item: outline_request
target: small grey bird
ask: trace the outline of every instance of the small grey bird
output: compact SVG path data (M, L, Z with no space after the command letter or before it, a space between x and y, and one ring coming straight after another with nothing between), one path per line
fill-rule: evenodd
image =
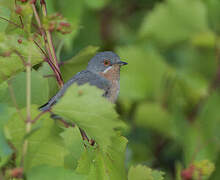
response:
M47 103L39 108L41 111L45 111L50 109L64 94L68 88L70 86L75 83L79 85L84 85L82 84L88 83L99 88L104 90L104 92L103 96L107 98L110 102L114 103L117 99L120 87L119 81L120 79L120 67L127 64L126 62L121 61L119 56L114 53L110 51L105 51L107 52L101 52L97 54L90 60L86 69L80 72L79 72L74 76L67 82L64 85L54 97L50 99Z

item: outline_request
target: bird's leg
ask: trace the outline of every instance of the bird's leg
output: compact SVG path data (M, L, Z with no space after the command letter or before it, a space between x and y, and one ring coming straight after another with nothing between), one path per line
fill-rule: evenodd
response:
M93 139L89 139L86 134L85 131L80 128L79 129L83 140L84 140L88 141L91 146L94 146L95 142Z
M63 123L66 128L71 127L75 127L75 125L76 124L72 123L66 121L61 117L55 114L51 114L51 118L55 120L58 120ZM80 128L79 129L83 140L85 140L89 142L89 144L93 146L95 143L95 141L91 139L89 139L85 132L85 131Z
M83 130L80 128L79 128L81 135L83 139L83 140L87 140L89 143L89 139L84 131L85 130Z
M65 121L63 118L55 114L51 114L51 118L55 120L57 120L63 123L66 128L71 127L75 127L75 124L70 122Z

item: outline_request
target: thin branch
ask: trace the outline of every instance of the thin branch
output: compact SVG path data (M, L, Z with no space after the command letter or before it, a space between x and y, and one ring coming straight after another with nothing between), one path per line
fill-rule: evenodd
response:
M20 21L21 25L22 30L24 27L23 21L21 16L19 16Z
M54 77L52 78L56 77L55 74L48 74L50 75L46 75L42 76L45 78L49 78Z
M61 77L56 68L56 66L54 66L54 64L50 61L48 60L50 59L45 58L45 60L49 65L55 74L55 76L57 80L57 82L61 81L60 80L59 77ZM58 84L59 84L60 83L58 83Z
M87 140L89 143L89 139L84 131L85 130L83 130L80 128L79 128L81 135L83 139L83 140Z
M49 59L47 62L48 62L51 67L53 66L53 68L52 68L55 73L57 78L58 85L62 87L63 86L63 82L59 68L58 64L56 62L55 56L54 58L52 51L53 53L53 48L50 48L54 45L50 43L52 42L48 42L48 38L49 37L50 39L49 35L47 38L47 36L45 32L41 23L40 18L37 11L34 3L32 3L32 7L35 17L36 20L40 31L44 39L45 45L46 48L48 53ZM52 40L51 38L50 41Z
M24 66L28 65L27 64L24 58L20 53L19 51L15 50L12 51L19 56Z
M26 75L27 79L26 88L26 109L27 113L26 122L26 134L30 133L31 129L31 123L32 125L31 120L31 62L30 57L31 59L30 53L29 55L28 62L26 66ZM27 138L24 142L22 150L21 167L25 166L24 165L24 159L27 152L28 146L28 142Z
M24 29L19 25L17 24L12 21L9 20L5 18L0 16L0 19L4 20L13 25L21 29Z
M60 74L60 71L57 58L56 55L53 43L51 34L49 30L45 30L46 36L48 41L48 45L51 52L52 58L54 61L54 63L56 67L59 74ZM47 13L46 4L44 0L41 0L42 11L45 18L47 15Z
M47 29L46 34L48 39L48 43L52 54L54 60L55 60L56 66L58 69L60 73L59 65L58 67L58 62L55 51L52 39L51 34Z
M42 116L42 115L48 112L49 111L41 111L34 119L29 122L34 123Z
M55 120L57 120L63 123L66 128L71 127L75 127L75 124L70 122L65 121L63 118L54 114L49 110L49 111L51 114L51 118Z
M35 40L33 40L35 44L41 51L45 56L45 57L49 58L48 55L40 46Z

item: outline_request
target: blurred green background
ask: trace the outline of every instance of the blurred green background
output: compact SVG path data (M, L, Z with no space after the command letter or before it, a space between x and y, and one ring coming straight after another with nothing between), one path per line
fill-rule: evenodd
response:
M88 60L98 51L110 50L116 52L124 61L128 62L128 66L123 67L121 74L121 88L117 108L122 120L128 124L128 129L123 133L129 139L126 155L126 167L140 163L165 172L167 180L174 179L181 180L180 176L184 169L186 170L195 162L201 161L215 164L215 171L209 179L214 180L220 179L220 96L219 90L220 84L220 0L214 0L86 0L75 1L71 0L46 0L49 14L60 12L72 25L73 33L66 35L53 34L57 54L60 60L65 62L61 69L65 81L86 66ZM53 89L50 96L54 95L57 89ZM210 170L207 164L205 172ZM43 67L40 72L45 73Z
M75 55L88 60L96 51L111 50L115 52L124 60L128 62L128 66L123 67L121 74L121 89L117 109L123 120L130 125L128 130L124 132L129 141L126 156L127 165L141 163L166 172L166 179L179 179L182 170L190 167L193 162L207 160L215 164L215 171L209 179L214 180L220 179L220 101L219 87L220 83L220 41L219 37L220 29L220 0L94 0L75 1L71 0L59 1L47 0L47 4L49 13L58 12L62 13L72 25L74 32L66 36L56 36L56 43L60 58L64 61ZM82 61L76 62L73 57L72 63L67 63L69 67L65 68L64 79L66 80L86 65Z

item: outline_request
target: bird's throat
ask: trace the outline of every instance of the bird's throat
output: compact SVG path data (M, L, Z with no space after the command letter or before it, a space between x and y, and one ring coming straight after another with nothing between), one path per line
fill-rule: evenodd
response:
M116 64L114 65L113 65L108 68L103 72L100 73L100 75L112 82L112 81L119 80L120 76L120 66Z
M113 102L114 104L117 99L117 97L119 92L120 86L119 82L120 76L120 66L118 65L113 65L111 69L110 67L105 73L103 72L99 74L105 78L110 81L111 85L110 91L108 97L109 101Z

